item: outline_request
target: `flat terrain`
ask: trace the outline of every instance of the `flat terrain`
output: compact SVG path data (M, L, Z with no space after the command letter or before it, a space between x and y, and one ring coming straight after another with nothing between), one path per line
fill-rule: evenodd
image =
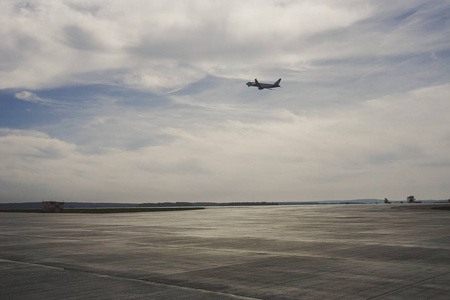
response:
M152 212L171 211L194 210L201 209L205 209L202 207L152 207L148 208L144 207L131 207L129 208L75 208L63 209L63 211L57 213L79 213L100 214L133 213ZM15 213L43 213L41 209L15 209L13 210L0 210L0 213L4 212Z
M208 208L203 210L109 214L54 214L0 213L0 299L409 299L450 299L450 211L436 210L422 206L418 209L407 209L408 205L373 205L334 205Z

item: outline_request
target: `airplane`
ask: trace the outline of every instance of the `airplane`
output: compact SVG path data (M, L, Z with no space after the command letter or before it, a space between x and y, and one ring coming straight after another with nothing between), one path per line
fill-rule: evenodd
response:
M257 78L256 80L255 78L255 82L248 82L246 83L248 87L253 86L258 87L259 90L266 89L268 89L272 90L274 88L281 87L279 84L281 80L281 78L274 83L273 84L263 83L258 82Z

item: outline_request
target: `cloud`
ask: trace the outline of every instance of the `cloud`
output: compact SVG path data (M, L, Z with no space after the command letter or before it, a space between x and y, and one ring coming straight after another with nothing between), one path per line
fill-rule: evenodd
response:
M75 145L35 132L3 130L6 135L0 136L0 156L9 158L0 164L0 176L15 186L20 185L31 194L36 188L45 186L46 192L40 192L39 197L56 195L68 201L122 201L126 202L173 201L286 201L335 199L337 194L341 199L371 196L403 199L406 194L413 193L439 198L445 197L444 180L449 177L448 168L439 167L449 163L450 126L446 113L450 109L446 96L450 91L449 84L373 100L350 109L319 116L299 115L283 110L276 111L277 119L258 122L226 121L213 124L191 124L186 128L167 127L162 131L171 138L155 144L134 149L105 148L102 153L84 153Z
M291 1L181 1L169 2L136 0L131 3L120 1L8 1L0 2L0 104L1 108L0 155L7 158L0 163L3 199L17 195L24 199L61 197L67 200L118 201L240 201L315 200L335 198L384 197L401 199L417 190L432 197L446 197L449 159L447 152L450 136L447 118L450 75L447 1L404 0L394 3L349 0ZM262 81L274 81L281 77L283 88L276 91L259 91L244 84L256 77ZM27 112L33 103L33 114Z
M50 105L55 103L56 102L49 99L46 99L42 98L31 92L27 91L21 91L23 92L19 92L15 93L15 97L18 99L34 103L42 104L46 105Z
M83 74L118 69L129 70L122 82L135 87L164 89L171 81L173 85L169 90L191 83L207 75L232 76L241 69L254 68L268 59L272 65L283 64L299 50L289 46L310 35L335 28L343 28L369 15L371 10L369 5L356 3L343 5L330 1L309 1L291 2L269 1L252 1L248 2L230 1L225 4L219 1L189 1L178 1L167 4L156 1L137 1L130 5L115 1L95 1L91 3L75 1L36 1L21 3L9 0L2 4L2 18L0 34L3 42L0 57L4 63L0 70L1 88L33 88L52 87L73 82ZM170 73L178 74L174 80L166 80ZM186 72L186 65L198 75L193 76L191 71ZM133 81L130 77L140 77ZM163 71L161 65L167 66Z
M176 1L169 4L158 1L134 1L132 5L116 1L35 1L26 2L4 1L1 5L0 88L38 89L77 84L101 84L126 85L159 93L168 93L178 90L209 76L236 78L247 78L259 74L272 74L276 69L299 80L305 72L319 70L322 77L324 61L373 58L373 64L387 56L415 55L429 51L439 52L449 48L449 44L442 34L446 27L445 16L450 7L444 0L426 4L421 1L402 1L394 5L374 2L324 0L320 1L229 1L225 3L218 1Z
M126 74L119 80L127 86L134 88L144 88L155 93L162 94L171 93L184 87L189 83L195 82L200 80L206 76L206 72L198 68L187 63L182 63L171 60L162 60L157 62L147 63L136 71L131 71Z
M409 9L404 13L399 15L394 19L398 22L388 34L384 38L379 48L380 53L384 55L391 55L422 52L427 51L437 51L449 48L450 42L442 38L441 34L439 33L442 28L448 27L447 17L450 10L450 5L445 1L438 1L435 3L429 3L425 4L421 3L415 7ZM413 38L419 36L419 39Z
M67 45L72 48L82 50L99 51L104 48L100 41L94 36L79 26L75 25L66 25L63 29L64 34Z

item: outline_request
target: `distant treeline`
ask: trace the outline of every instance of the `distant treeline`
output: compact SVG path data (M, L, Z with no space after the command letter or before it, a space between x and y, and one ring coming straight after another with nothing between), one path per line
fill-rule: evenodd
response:
M236 202L226 203L204 202L170 202L165 202L163 203L147 203L139 204L139 207L161 207L182 206L250 206L271 205L278 205L278 203L274 202Z
M191 207L214 206L250 206L273 205L279 205L275 202L239 202L225 203L203 202L174 202L152 203L143 203L139 204L133 203L99 203L77 202L65 202L64 208L68 209L73 208L122 208L145 207ZM42 209L42 202L25 202L23 203L0 203L0 210L23 209Z
M64 207L66 209L91 208L134 208L157 207L199 207L214 206L218 207L231 206L253 206L288 205L318 205L341 204L379 204L384 203L384 200L378 199L357 199L355 200L341 201L333 200L314 202L310 201L306 202L231 202L227 203L205 202L171 202L149 203L100 203L78 202L65 202ZM0 203L0 210L13 210L36 209L42 209L42 202L24 202L22 203ZM421 200L422 203L442 203L444 202L449 203L450 199L448 200ZM396 200L398 201L391 201L391 203L402 203L407 201Z
M27 202L23 203L0 203L0 208L1 210L5 210L18 209L18 210L23 209L41 209L42 207L42 203L40 202Z

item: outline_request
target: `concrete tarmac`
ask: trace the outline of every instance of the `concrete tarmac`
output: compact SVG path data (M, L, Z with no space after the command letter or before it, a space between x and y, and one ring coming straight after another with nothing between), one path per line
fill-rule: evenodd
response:
M208 208L203 210L186 211L96 215L92 214L58 214L0 213L0 299L348 299L450 299L450 211L425 208L417 204L402 205L380 204L376 205L335 205Z

